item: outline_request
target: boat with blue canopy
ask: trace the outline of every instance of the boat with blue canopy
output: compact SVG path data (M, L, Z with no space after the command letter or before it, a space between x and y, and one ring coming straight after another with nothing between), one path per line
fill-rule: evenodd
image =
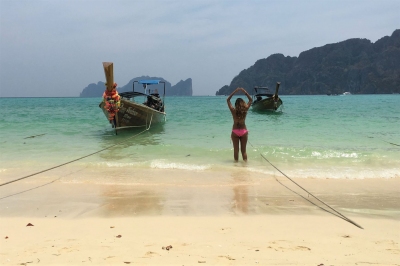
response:
M110 78L112 70L112 63L107 64L103 63L107 81L106 85L107 87L103 95L103 100L99 106L103 111L112 126L115 130L127 128L141 127L150 128L151 125L166 122L165 104L165 81L153 79L149 80L139 80L133 82L133 90L130 92L123 92L119 94L116 91L116 83L113 82L113 78ZM163 91L161 97L157 89L150 90L152 85L159 85L157 84L163 85ZM137 91L139 90L135 84L143 86L143 92ZM114 86L109 86L108 84L114 84Z

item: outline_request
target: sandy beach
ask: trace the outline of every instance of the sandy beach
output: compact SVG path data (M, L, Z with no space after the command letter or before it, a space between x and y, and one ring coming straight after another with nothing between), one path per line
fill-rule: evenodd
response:
M89 173L79 182L72 175L56 178L58 174L49 174L42 177L23 180L1 187L0 224L0 265L7 265L178 265L390 265L400 265L400 178L386 179L343 180L325 179L293 179L300 185L341 214L362 227L362 229L337 216L339 215L313 198L283 176L267 176L257 173L250 173L241 168L234 172L184 171L154 169L138 171L134 182L109 182L99 178L95 183Z

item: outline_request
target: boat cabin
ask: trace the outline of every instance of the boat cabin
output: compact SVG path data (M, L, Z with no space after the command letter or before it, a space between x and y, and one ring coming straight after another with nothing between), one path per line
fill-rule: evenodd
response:
M120 96L129 100L133 98L135 102L139 102L139 100L135 100L139 97L143 97L144 100L141 100L140 103L157 111L164 112L165 87L165 81L155 80L140 80L138 81L134 81L133 84L133 91L131 92L126 92L120 93ZM162 100L159 94L158 89L154 89L152 92L150 88L148 88L148 85L152 85L163 83L164 87ZM144 89L144 93L136 91L135 90L135 83L142 84Z

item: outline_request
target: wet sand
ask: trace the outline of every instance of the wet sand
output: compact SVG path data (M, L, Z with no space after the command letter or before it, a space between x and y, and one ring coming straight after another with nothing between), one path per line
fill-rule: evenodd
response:
M190 171L155 169L137 171L135 178L110 179L102 177L97 178L79 173L58 178L54 175L28 179L0 187L0 264L5 265L75 265L79 264L110 265L126 264L147 265L322 265L399 265L400 245L400 179L335 180L331 179L292 179L338 212L334 212L283 176L269 176L240 169L234 172L222 171ZM365 229L360 229L339 216L341 214Z

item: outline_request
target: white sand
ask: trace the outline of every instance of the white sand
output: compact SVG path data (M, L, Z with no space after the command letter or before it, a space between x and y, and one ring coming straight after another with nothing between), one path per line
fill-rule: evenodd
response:
M284 178L265 177L255 173L211 173L187 171L143 170L135 182L122 184L101 182L76 182L76 178L65 178L46 185L52 178L20 181L0 188L0 265L127 265L309 265L400 265L400 179L337 180L299 179L294 180L335 209L364 228L363 230L319 208L323 206ZM162 249L171 245L171 250Z

